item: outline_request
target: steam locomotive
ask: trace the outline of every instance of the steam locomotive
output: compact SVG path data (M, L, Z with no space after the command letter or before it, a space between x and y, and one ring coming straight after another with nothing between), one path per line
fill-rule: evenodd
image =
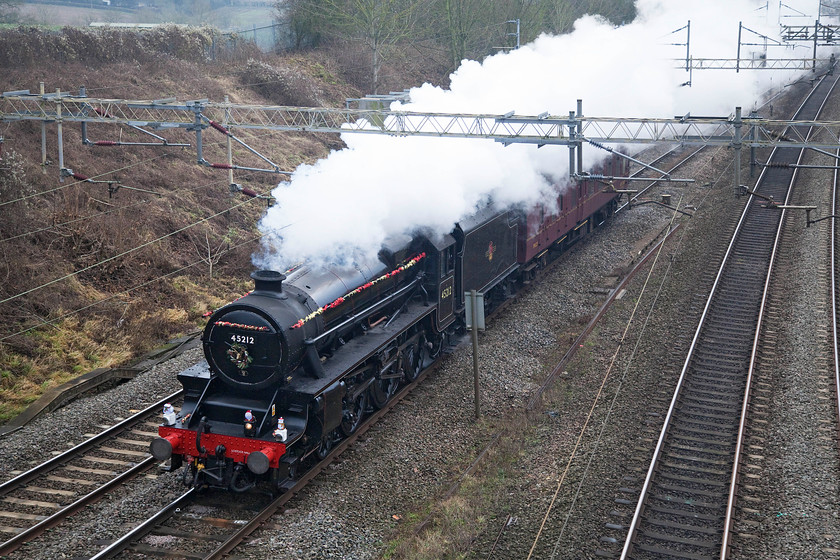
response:
M465 293L475 290L484 294L485 307L492 308L510 296L523 282L527 282L556 255L613 214L623 180L612 184L587 178L558 193L556 207L498 211L487 208L456 224L450 233L442 236L416 235L409 243L381 249L378 262L346 267L311 268L305 265L283 272L259 270L253 273L254 291L212 313L201 338L206 362L177 374L184 389L184 402L179 414L169 408L149 451L173 471L186 463L182 474L185 485L218 487L243 492L266 480L280 488L296 477L312 461L325 457L337 441L355 432L368 412L383 407L402 384L411 382L440 354L447 338L464 328ZM627 177L627 161L614 155L604 164L603 175Z

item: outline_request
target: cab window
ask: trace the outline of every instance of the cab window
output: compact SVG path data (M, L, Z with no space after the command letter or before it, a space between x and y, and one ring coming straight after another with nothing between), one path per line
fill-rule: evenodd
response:
M440 277L442 278L450 274L454 271L455 266L454 249L454 245L448 247L441 253L440 268Z

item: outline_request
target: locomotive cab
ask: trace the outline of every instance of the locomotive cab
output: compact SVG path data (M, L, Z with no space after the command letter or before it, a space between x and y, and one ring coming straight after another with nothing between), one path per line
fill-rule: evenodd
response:
M436 307L435 323L437 331L443 331L455 321L455 279L456 257L456 241L452 236L447 234L436 240L429 240L431 257L427 265L426 278L426 289Z

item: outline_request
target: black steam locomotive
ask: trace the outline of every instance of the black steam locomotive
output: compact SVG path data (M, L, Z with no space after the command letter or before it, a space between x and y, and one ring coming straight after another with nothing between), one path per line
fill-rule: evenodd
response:
M211 315L202 337L206 362L178 374L186 394L179 414L166 410L158 438L151 443L152 456L176 469L186 462L183 474L185 484L245 491L264 479L279 486L299 474L308 461L326 456L335 442L357 430L367 412L382 407L403 383L413 381L439 354L448 336L463 328L464 294L474 289L485 294L485 305L492 307L505 299L551 257L607 218L615 208L617 196L612 185L587 180L558 196L558 212L486 209L457 224L450 233L441 237L418 235L405 245L383 249L376 264L318 269L302 266L285 272L254 271L255 290ZM611 171L624 171L622 160L614 159Z

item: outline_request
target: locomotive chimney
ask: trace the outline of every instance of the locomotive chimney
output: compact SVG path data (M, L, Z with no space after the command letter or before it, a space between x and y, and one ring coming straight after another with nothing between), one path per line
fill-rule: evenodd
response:
M280 272L268 270L258 270L251 273L251 277L255 282L255 288L253 293L257 295L262 295L274 297L279 297L282 293L282 282L287 278L284 274Z

